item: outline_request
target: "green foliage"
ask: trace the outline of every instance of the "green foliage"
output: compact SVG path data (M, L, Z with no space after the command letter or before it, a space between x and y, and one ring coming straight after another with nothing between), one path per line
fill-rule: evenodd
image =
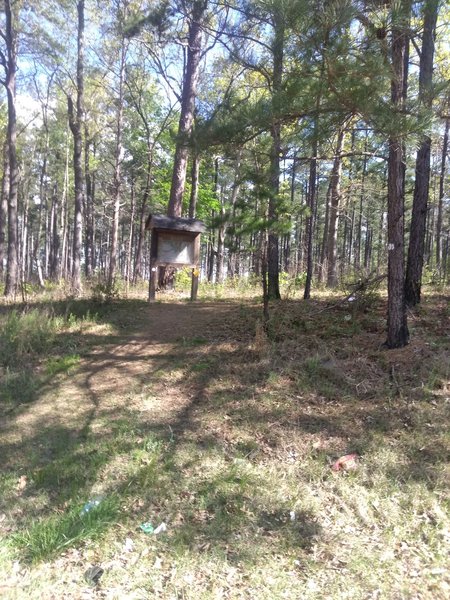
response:
M424 265L422 273L422 283L425 285L430 285L434 286L442 284L442 275L439 270L429 265Z
M34 400L41 384L40 380L31 368L24 368L20 370L14 370L7 368L5 369L0 369L0 376L1 380L0 387L0 400L2 407L9 408L19 404L28 404Z
M175 289L183 291L189 290L191 286L192 278L192 269L188 267L182 268L177 270L174 277L175 285Z
M280 277L279 281L283 296L286 299L291 297L297 292L304 287L306 280L306 272L303 272L296 274L293 276L283 271L280 273Z
M119 281L115 279L111 282L108 280L101 280L94 284L91 289L91 296L93 301L107 304L119 299L120 295L120 286Z

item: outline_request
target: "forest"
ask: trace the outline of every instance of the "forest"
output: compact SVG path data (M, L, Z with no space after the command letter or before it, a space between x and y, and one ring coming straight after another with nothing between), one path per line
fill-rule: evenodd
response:
M0 596L7 598L264 599L438 600L449 597L448 556L448 417L450 381L450 5L442 0L0 0L0 542ZM204 225L196 268L152 268L150 217L200 220ZM200 280L197 302L185 301L197 268ZM157 302L149 303L149 281L157 293Z
M16 297L28 286L65 281L75 295L94 279L112 288L120 280L132 284L149 278L149 246L144 223L149 213L199 217L209 225L202 249L202 277L210 282L250 275L266 279L268 299L279 299L280 273L295 279L307 299L318 285L332 288L345 281L387 276L389 292L388 347L399 347L408 342L406 308L419 304L422 280L442 284L448 281L449 226L448 175L449 89L448 8L441 2L309 2L305 0L275 2L117 2L5 2L1 34L4 99L2 110L3 159L0 222L0 267L6 297Z

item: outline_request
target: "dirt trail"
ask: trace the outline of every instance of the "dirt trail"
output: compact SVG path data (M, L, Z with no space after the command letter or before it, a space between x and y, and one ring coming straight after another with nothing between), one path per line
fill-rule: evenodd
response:
M93 433L107 432L110 421L124 416L127 411L140 412L143 420L149 423L172 422L188 406L194 392L183 383L185 364L194 354L205 353L226 340L232 333L227 323L239 314L239 306L217 303L188 304L178 303L140 306L132 316L132 323L119 337L119 342L94 345L70 375L57 376L37 400L9 420L1 427L3 441L9 450L8 462L24 455L23 444L36 445L36 433L43 440L46 430L59 430L67 435L68 441Z

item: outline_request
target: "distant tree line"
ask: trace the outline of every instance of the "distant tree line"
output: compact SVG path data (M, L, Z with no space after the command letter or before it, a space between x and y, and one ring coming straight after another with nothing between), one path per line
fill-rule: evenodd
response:
M448 144L450 114L449 7L438 0L354 1L280 0L73 0L37 2L3 0L0 18L0 58L3 101L0 111L1 148L0 273L6 297L16 297L25 284L66 281L73 294L81 294L84 283L96 279L112 287L119 277L131 284L150 276L149 246L144 223L149 212L202 218L209 225L202 246L202 273L208 281L220 283L227 278L253 274L264 280L266 301L280 298L280 273L291 275L309 299L318 284L333 288L345 281L388 275L388 310L387 347L399 347L408 343L407 307L419 304L423 279L448 284L450 223Z

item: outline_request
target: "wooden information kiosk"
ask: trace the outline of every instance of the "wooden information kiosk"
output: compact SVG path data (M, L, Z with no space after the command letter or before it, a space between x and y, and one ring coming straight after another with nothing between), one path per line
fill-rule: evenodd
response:
M146 230L151 231L151 255L149 291L149 302L155 301L157 280L159 267L164 266L180 267L187 266L192 268L191 300L196 300L198 287L200 244L200 237L206 228L203 222L195 219L176 217L170 217L158 215L149 215L146 224Z

